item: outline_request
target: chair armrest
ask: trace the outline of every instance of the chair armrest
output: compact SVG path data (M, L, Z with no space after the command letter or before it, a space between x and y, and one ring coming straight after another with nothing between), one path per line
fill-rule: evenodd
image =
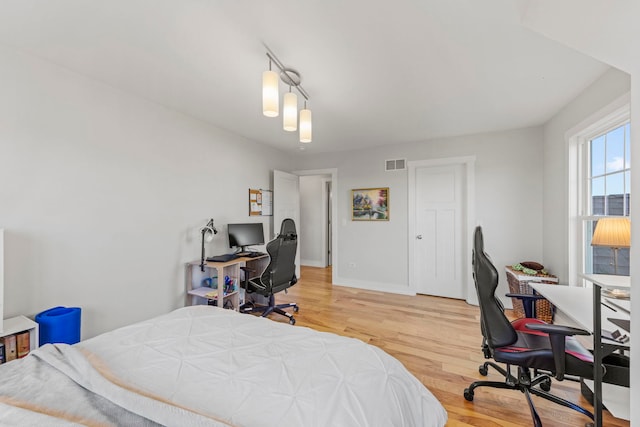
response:
M241 287L250 292L249 289L248 283L250 279L250 273L252 273L256 271L255 269L244 266L243 268L241 265L240 269L244 272L244 280L241 284Z
M530 299L535 300L544 299L544 296L536 294L522 294L508 293L504 296L516 298L523 300L526 299Z
M538 323L534 324L528 324L525 326L529 329L543 332L552 335L572 336L577 335L591 335L591 333L583 329L562 325L549 324L543 323Z
M542 324L527 324L526 328L537 331L547 333L549 337L554 358L555 370L555 377L559 380L563 380L564 378L566 363L566 353L565 355L566 344L565 340L567 336L582 335L591 335L591 333L583 329L576 328L562 325Z
M545 298L541 295L535 294L525 294L507 293L506 296L509 297L521 299L525 313L525 317L530 318L534 318L536 313L535 312L535 301Z

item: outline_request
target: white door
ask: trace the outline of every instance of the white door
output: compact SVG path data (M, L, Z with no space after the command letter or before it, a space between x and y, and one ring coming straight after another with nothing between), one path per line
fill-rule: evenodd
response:
M417 293L461 299L466 298L465 279L466 266L463 265L465 241L465 172L464 164L446 164L442 165L424 166L415 168L415 235L409 237L414 240L412 269Z
M300 206L299 183L299 176L280 171L274 169L273 213L273 231L274 237L279 233L281 224L284 219L289 218L295 220L298 237L298 248L295 261L296 265L296 276L300 279Z

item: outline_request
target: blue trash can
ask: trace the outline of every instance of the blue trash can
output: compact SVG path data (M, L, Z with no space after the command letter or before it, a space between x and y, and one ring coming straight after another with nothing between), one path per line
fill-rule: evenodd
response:
M41 346L47 343L61 343L74 344L80 341L81 319L81 308L77 307L65 307L59 306L44 311L36 315L35 320L39 325L39 345Z

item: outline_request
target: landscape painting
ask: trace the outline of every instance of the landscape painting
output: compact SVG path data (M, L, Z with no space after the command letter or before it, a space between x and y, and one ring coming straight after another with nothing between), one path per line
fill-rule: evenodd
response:
M389 187L384 188L378 188L356 189L352 189L352 220L357 221L389 221Z

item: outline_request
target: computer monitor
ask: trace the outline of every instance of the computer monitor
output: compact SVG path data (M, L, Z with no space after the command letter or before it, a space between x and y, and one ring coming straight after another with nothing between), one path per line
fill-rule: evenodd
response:
M241 252L247 252L247 246L265 244L264 238L263 223L245 223L241 224L228 224L229 248L239 247Z

